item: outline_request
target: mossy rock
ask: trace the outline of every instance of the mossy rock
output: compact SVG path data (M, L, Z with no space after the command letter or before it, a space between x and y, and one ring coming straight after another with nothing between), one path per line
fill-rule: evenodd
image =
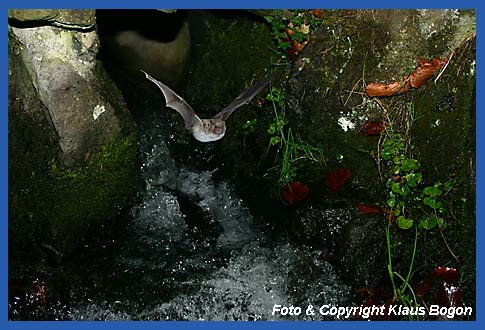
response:
M114 219L121 211L129 207L140 187L140 176L137 155L137 141L132 120L124 106L119 91L101 74L93 88L107 88L110 92L100 92L116 110L121 128L104 144L89 146L88 151L75 167L66 167L62 159L59 137L46 107L41 101L37 89L34 85L24 60L21 56L21 47L13 35L9 40L9 106L8 110L9 176L9 245L12 256L22 253L34 258L42 258L42 250L47 251L58 263L72 253L91 232L110 219Z
M467 288L464 292L464 301L474 304L475 298L475 284L476 236L476 126L475 120L476 110L475 98L476 94L476 84L475 65L476 61L475 38L470 38L455 50L455 55L451 61L436 85L430 83L426 89L416 91L413 99L419 120L415 122L413 133L414 144L416 149L416 158L420 160L422 164L424 177L427 185L431 185L435 182L444 182L451 179L452 188L445 198L446 207L450 210L450 216L445 219L447 225L443 230L445 239L451 250L460 259L459 263L452 259L450 254L436 255L442 263L452 263L462 274L462 285ZM436 233L436 243L430 238L422 248L421 252L424 257L428 257L429 250L443 244L443 239Z
M109 220L114 220L134 202L141 187L137 157L137 143L135 135L117 139L89 156L84 166L75 169L67 168L55 161L37 163L30 176L25 176L25 171L31 169L23 164L25 160L19 160L24 167L10 172L9 201L9 230L12 247L22 249L30 248L34 252L47 251L50 257L57 262L62 262L64 257L68 256L79 246L80 242L88 240L91 233ZM12 161L18 161L17 157L12 157Z
M66 168L54 162L50 163L49 181L52 191L46 203L51 205L49 215L52 240L59 251L64 251L68 252L80 242L84 237L79 235L79 232L89 234L109 219L113 219L127 209L136 199L137 193L141 187L137 157L137 142L135 134L127 137L122 137L104 146L97 152L89 156L84 166L76 169Z
M442 236L438 230L428 231L419 238L415 261L418 267L425 264L455 266L461 274L465 303L473 305L475 300L475 156L475 47L473 11L376 11L373 16L369 11L337 11L327 17L328 25L315 33L312 40L296 60L289 81L290 105L294 112L289 112L290 124L301 132L306 140L323 143L331 166L348 166L353 172L353 183L359 182L377 202L386 200L374 159L377 155L379 136L369 137L361 134L365 120L385 121L394 116L392 102L413 104L415 111L411 140L413 156L420 162L424 186L451 179L453 188L443 201L450 212ZM417 66L417 58L448 58L451 49L453 56L439 79L434 83L438 73L417 89L412 89L406 94L380 99L380 106L362 93L367 83L398 81ZM414 242L414 231L396 230L393 234L393 250L394 269L402 274L408 270ZM338 123L341 117L350 119L355 125L355 129L344 132ZM412 22L405 35L398 33L404 22ZM432 33L431 23L437 20L443 23ZM407 122L395 117L396 125ZM459 257L457 262L449 250ZM356 19L348 20L349 14ZM398 25L390 23L401 21Z
M230 103L240 92L249 87L254 80L263 78L266 69L271 66L272 51L266 46L272 42L272 38L269 27L261 18L242 11L228 13L226 12L215 11L203 13L191 19L191 30L194 40L198 47L193 48L193 62L190 79L186 89L186 98L193 106L197 105L197 109L201 114L214 115Z

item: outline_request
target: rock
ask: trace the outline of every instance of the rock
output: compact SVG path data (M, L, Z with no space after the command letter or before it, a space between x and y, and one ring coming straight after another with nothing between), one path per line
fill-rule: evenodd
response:
M365 187L369 200L386 201L374 160L378 151L379 136L366 136L362 132L366 121L380 122L392 120L398 130L403 117L396 114L391 102L412 103L414 111L410 137L412 154L419 162L424 186L451 179L454 187L446 197L445 202L454 214L446 216L446 239L454 253L463 256L467 269L474 269L475 261L475 116L476 66L475 49L475 10L384 10L366 11L326 11L325 24L312 34L309 42L293 62L288 81L287 100L289 125L300 134L304 141L317 142L322 145L330 167L349 167L352 172L352 184L356 187ZM365 86L372 82L385 83L397 81L417 68L419 56L426 59L441 58L450 60L439 80L438 73L422 85L394 98L369 98L365 93ZM344 255L343 273L360 273L374 263L385 265L378 255L368 263L362 249L364 238L358 233L365 232L368 239L376 242L368 248L373 251L382 251L382 233L368 232L368 224L357 224L348 226L348 250L357 252ZM427 260L430 250L435 263L456 262L440 241L439 233L430 231L426 236L425 242L419 241L416 260ZM391 251L398 267L394 268L402 274L407 272L414 239L414 230L407 232L400 230L397 240L402 239L402 248ZM473 301L475 272L465 271L469 303ZM377 285L375 279L362 277L356 285ZM355 267L345 270L344 266L356 263ZM414 222L420 221L418 212Z
M379 137L367 137L361 133L366 121L382 122L385 118L382 107L376 102L361 94L368 83L379 82L400 81L402 76L418 65L417 58L448 58L451 49L457 49L463 41L474 34L474 11L460 10L379 10L374 11L328 11L325 25L312 34L310 41L293 63L288 82L287 98L289 125L301 135L304 141L317 141L323 147L330 166L346 166L352 169L354 183L377 189L372 193L379 194L380 185L372 155ZM431 114L436 122L438 116L435 106L423 101L433 99L436 105L450 98L449 94L470 99L469 93L473 88L463 86L461 90L455 90L444 83L433 85L431 81L407 94L413 95L415 107L427 116ZM452 103L464 105L460 111L469 112L470 101ZM415 124L430 127L432 120L420 120ZM430 134L431 130L422 128L416 134ZM460 123L451 119L449 123L452 127ZM457 127L450 130L457 133L463 130ZM474 78L462 76L466 80L472 78L470 84L474 84ZM454 137L455 142L463 137ZM445 167L439 167L446 173Z
M139 186L139 172L134 121L128 111L120 93L96 60L99 43L95 29L80 31L49 25L44 26L38 21L35 27L9 26L9 238L14 249L30 249L32 254L38 253L41 246L49 253L55 254L59 262L69 255L90 232L130 205ZM56 19L65 17L64 23L85 24L80 21L66 19L83 16L83 12L65 13L61 11L56 15ZM17 11L11 14L18 18L30 19L51 16L44 12L24 13Z
M193 59L190 79L188 83L186 99L199 107L198 111L209 116L218 112L230 103L237 95L250 86L252 82L264 78L266 74L265 70L271 65L271 58L272 52L266 45L272 42L272 38L269 26L261 20L254 20L255 16L243 11L232 11L229 18L227 13L204 13L190 19L193 30L192 36L198 47L193 52ZM233 116L237 116L236 112Z
M370 215L364 216L354 214L351 220L345 225L341 239L337 264L338 272L347 284L351 285L355 289L364 287L369 288L376 288L381 286L387 282L388 274L384 271L387 267L387 260L384 221L382 215Z
M49 114L59 138L59 144L62 151L61 160L68 166L79 166L84 159L87 152L94 147L107 143L120 134L121 124L112 105L98 92L95 74L95 57L98 45L96 31L86 32L69 31L54 27L46 26L26 29L12 27L12 31L20 43L21 56L27 65L32 80L38 92L41 101L49 111Z
M310 247L321 252L320 259L330 263L336 267L339 274L346 283L354 288L367 287L378 287L386 277L387 273L382 271L386 266L386 248L383 214L371 215L360 215L352 205L352 200L343 200L332 204L322 203L298 209L296 215L288 226L291 238L302 245Z
M322 128L331 132L332 136L350 135L338 123L338 118L345 118L352 122L351 131L358 132L365 118L375 116L382 109L374 109L372 104L368 104L355 92L362 90L363 77L366 83L377 81L399 80L408 68L416 68L418 56L430 59L437 57L446 58L452 50L474 33L474 15L472 11L443 10L378 10L374 11L331 11L327 13L329 23L321 27L311 36L311 40L293 64L289 79L288 102L292 110L289 114L292 124L304 131L306 136L317 139L328 134Z
M175 89L187 75L191 48L191 38L189 24L186 18L186 13L182 11L166 12L151 10L140 10L127 12L118 10L97 10L98 28L103 46L102 50L112 71L124 79L127 75L145 78L140 74L140 70L144 70L154 77Z
M96 21L95 18L95 10L75 10L61 9L63 10L55 9L12 9L8 11L9 19L17 20L23 22L47 22L53 25L69 28L84 29L93 29Z

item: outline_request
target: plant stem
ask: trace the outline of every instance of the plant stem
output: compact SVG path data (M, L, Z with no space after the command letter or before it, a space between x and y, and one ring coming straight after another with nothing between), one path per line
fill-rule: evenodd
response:
M411 277L413 267L416 251L417 244L418 232L417 226L416 225L415 232L415 238L414 242L413 251L411 262L410 264L408 273L404 283L404 287L401 293L404 293L405 290L408 285L409 281ZM412 292L412 289L411 290Z
M438 227L440 234L445 245L448 250L452 256L455 260L456 262L460 263L460 261L456 255L453 252L448 244L446 239L445 238L440 225L436 226Z
M392 255L391 250L390 229L390 221L392 214L393 209L391 208L390 212L389 213L389 218L387 222L386 231L387 250L388 254L388 270L393 289L394 295L394 300L397 296L397 289L394 280L394 273L392 269Z

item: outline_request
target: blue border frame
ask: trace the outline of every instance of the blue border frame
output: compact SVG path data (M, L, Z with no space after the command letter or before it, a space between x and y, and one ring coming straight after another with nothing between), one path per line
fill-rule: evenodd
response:
M198 9L242 9L285 8L325 8L329 9L348 8L387 8L398 8L402 9L425 8L429 9L436 8L476 8L480 7L480 0L429 0L424 3L422 1L410 0L403 2L394 2L379 0L370 0L366 1L352 0L269 0L237 0L233 1L213 0L166 0L162 1L146 0L129 1L125 0L113 1L115 0L78 0L74 1L60 0L46 0L39 2L32 0L4 0L1 7L10 8L95 8L99 9L110 8L157 8Z
M7 33L1 35L2 63L0 70L2 82L1 93L2 110L0 114L1 135L0 140L2 162L0 163L2 184L0 189L2 219L0 232L1 238L0 258L1 262L0 283L0 329L11 329L38 328L40 329L64 327L75 328L110 328L114 327L127 328L145 328L162 327L166 329L208 328L215 329L231 329L247 327L266 328L305 328L309 329L342 327L349 328L361 327L394 328L409 327L452 328L482 328L484 318L480 315L484 310L481 297L483 286L479 280L482 274L483 258L480 254L482 243L483 226L480 221L484 212L480 207L476 209L477 239L477 291L476 312L477 322L420 322L411 324L407 322L256 322L140 322L96 322L90 321L78 322L8 322L8 284L7 266L8 196L7 173L8 169L7 154L8 139L7 110L8 101L7 96ZM332 0L323 1L307 0L292 1L284 0L247 0L231 1L213 0L209 1L181 0L158 1L142 0L133 1L85 0L81 1L51 0L41 2L32 0L2 0L0 4L4 13L0 18L3 27L7 26L7 9L12 8L150 8L156 7L171 8L224 8L228 9L245 8L251 9L266 8L475 8L477 12L477 75L478 91L480 90L484 70L481 64L482 41L481 34L481 8L484 2L480 0L473 1L439 0L395 2L384 1ZM477 155L476 165L477 171L477 197L482 194L482 173L483 163L482 158L484 131L476 129ZM476 111L477 127L485 122L483 111ZM477 109L483 109L484 100L477 92Z

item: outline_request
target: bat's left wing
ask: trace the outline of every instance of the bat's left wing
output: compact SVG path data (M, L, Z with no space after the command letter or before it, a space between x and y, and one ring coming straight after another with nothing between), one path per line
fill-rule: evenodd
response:
M162 92L165 98L166 102L166 106L176 110L184 119L185 127L190 130L194 124L201 121L192 108L186 101L166 85L159 81L154 78L144 71L140 70L145 74L146 78L153 82L156 86L157 85Z
M223 120L227 120L230 115L238 108L248 103L260 92L275 78L276 74L274 71L272 74L261 80L257 82L252 86L248 89L244 91L232 102L224 109L215 116L215 117Z

